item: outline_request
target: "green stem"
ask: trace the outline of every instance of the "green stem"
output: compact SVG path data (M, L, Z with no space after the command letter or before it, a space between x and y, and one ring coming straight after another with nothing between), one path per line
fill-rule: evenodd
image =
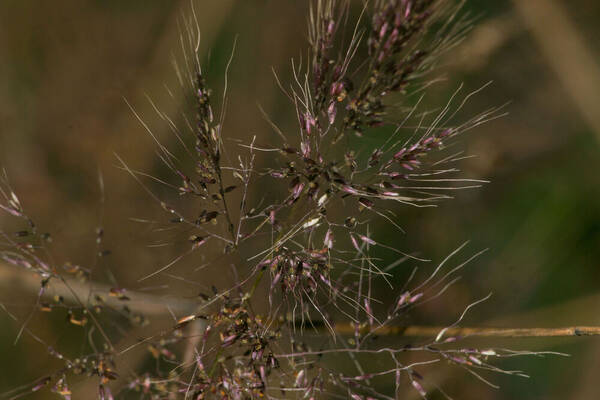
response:
M221 347L220 347L215 356L215 359L213 364L209 372L208 376L212 378L216 370L219 358L222 353L223 348Z

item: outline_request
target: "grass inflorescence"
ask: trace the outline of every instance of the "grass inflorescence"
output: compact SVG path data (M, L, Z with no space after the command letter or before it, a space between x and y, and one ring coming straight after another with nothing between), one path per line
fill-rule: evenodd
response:
M195 114L185 117L186 126L176 126L175 120L163 114L187 158L178 157L144 124L156 142L158 157L173 176L168 182L136 170L119 157L120 167L132 176L168 216L167 226L185 233L187 249L170 262L150 272L139 270L139 282L166 276L181 259L198 258L202 270L228 271L230 286L204 289L191 298L154 298L149 294L94 282L91 267L54 264L48 254L50 236L39 231L4 176L0 183L1 209L24 223L18 234L2 233L0 256L6 263L36 275L41 281L34 312L66 312L68 324L87 333L88 345L84 354L73 357L62 354L29 329L27 319L17 335L31 335L62 367L4 396L12 399L47 389L68 400L72 397L71 383L89 377L100 399L127 397L158 399L350 398L354 400L404 398L411 393L426 398L433 393L446 393L427 377L432 368L461 368L494 387L488 377L492 372L524 376L524 372L503 369L495 362L502 358L541 353L461 346L464 336L502 336L502 332L459 327L468 310L490 296L474 301L447 326L407 326L406 321L424 305L441 297L457 281L463 268L483 252L465 256L466 242L432 268L425 257L398 244L398 240L378 234L381 224L389 224L400 235L403 231L396 212L400 207L435 207L459 190L477 188L486 181L461 177L458 163L465 155L452 149L461 134L501 115L500 106L459 122L457 114L477 92L464 96L459 89L444 107L428 113L420 109L423 90L429 85L438 58L458 45L471 25L458 2L438 0L376 0L364 3L341 0L314 0L308 16L308 59L293 62L291 83L275 78L295 117L295 133L280 128L264 113L280 140L278 144L256 134L234 150L225 145L226 91L218 108L199 59L199 28L193 7L183 19L180 39L184 57L174 65L181 88L194 99ZM173 318L169 326L157 329L151 323L161 301ZM155 193L148 181L166 186L180 197L176 202ZM129 368L120 368L122 359L139 350L154 363L128 361ZM393 273L400 268L411 272L405 285L398 287ZM349 136L371 138L368 151L354 145ZM98 258L106 255L102 247L103 230L97 230ZM264 154L276 156L260 168L256 158ZM380 253L392 253L395 261L385 265ZM45 290L51 286L62 294L50 297ZM259 182L273 190L261 196ZM382 342L380 336L394 336L394 343ZM514 330L504 336L534 334Z

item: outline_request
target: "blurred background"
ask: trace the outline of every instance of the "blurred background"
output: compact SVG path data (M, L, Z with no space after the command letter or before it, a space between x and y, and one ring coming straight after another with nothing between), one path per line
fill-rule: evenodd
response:
M471 254L488 247L489 251L465 269L464 278L442 302L422 310L421 320L452 323L468 303L493 292L492 298L472 311L464 324L509 327L545 327L600 324L600 40L600 2L593 0L499 0L492 2L467 1L467 9L479 19L463 43L441 60L437 75L447 78L427 90L425 109L442 106L462 82L464 95L492 81L461 113L464 117L510 101L507 115L462 136L461 144L473 157L460 163L467 176L491 181L481 189L457 192L456 198L434 209L398 209L400 222L408 234L398 236L402 248L417 249L432 260L440 260L466 240ZM122 286L136 288L138 278L172 259L178 248L148 248L153 233L129 218L159 218L160 208L127 173L118 168L117 154L135 169L161 176L164 172L157 159L153 142L125 102L125 98L168 144L172 139L145 96L150 96L163 112L175 114L184 100L164 90L176 83L170 57L179 47L178 19L189 10L189 1L139 0L63 0L59 2L16 1L0 1L0 161L27 211L41 229L53 233L52 253L57 263L91 264L95 257L95 227L102 225L111 255L102 263ZM274 82L272 66L286 79L292 57L298 59L306 45L306 3L280 0L220 1L197 0L196 10L202 32L201 52L209 80L219 93L223 86L223 72L237 34L237 49L230 70L228 116L224 134L248 142L253 135L276 138L258 111L257 103L284 128L292 110ZM455 399L591 399L600 397L596 374L600 367L600 338L572 338L500 341L502 347L566 352L573 356L512 359L501 366L523 370L532 377L488 376L500 389L493 389L465 373L429 375ZM0 321L0 394L39 377L53 365L42 348L27 336L12 345L21 326L2 311ZM28 317L35 294L27 292L9 266L0 266L0 301L19 319ZM83 339L64 332L64 321L34 319L28 327L58 347L67 347ZM192 276L199 286L218 283L220 278L204 272ZM173 292L180 282L155 281ZM1 214L0 221L4 229L12 223ZM99 171L103 175L104 195L99 187ZM148 265L141 272L135 265Z

